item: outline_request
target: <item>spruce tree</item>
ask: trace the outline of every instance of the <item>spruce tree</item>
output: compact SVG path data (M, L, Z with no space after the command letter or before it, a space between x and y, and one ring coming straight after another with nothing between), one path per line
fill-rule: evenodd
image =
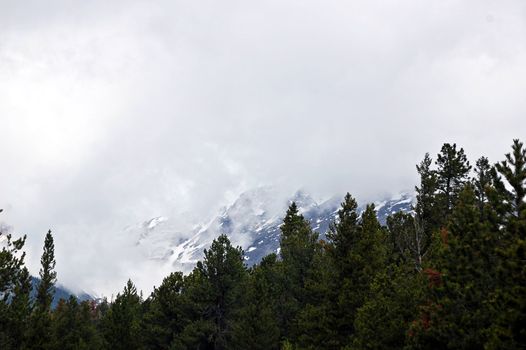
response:
M416 194L416 202L415 211L416 221L421 224L424 233L430 238L432 232L439 229L443 221L443 217L441 217L440 212L436 198L438 187L438 181L436 172L431 167L432 163L432 159L427 152L422 161L416 168L420 178L420 185L415 187Z
M357 310L354 325L355 332L353 338L352 349L403 349L406 343L406 338L412 322L418 315L420 304L423 300L425 283L421 274L416 272L412 263L408 262L401 262L400 265L392 264L386 269L377 274L371 284L369 293L365 301Z
M280 325L284 338L295 338L298 334L294 334L293 323L298 314L299 310L305 305L305 284L310 268L311 270L318 234L312 231L310 224L299 212L298 206L294 202L289 206L281 228L280 254L282 259L282 270L281 274L283 293L280 302Z
M142 346L142 342L140 329L142 313L142 299L132 281L128 280L122 293L117 294L116 298L105 315L102 321L102 327L105 344L105 348L114 350L138 349Z
M52 346L52 332L51 305L54 294L54 287L56 280L54 249L54 244L50 229L45 238L43 252L41 259L40 279L37 291L34 310L31 316L30 327L27 334L28 340L27 348L34 349L50 349Z
M436 164L437 168L436 172L437 178L437 185L439 196L441 210L443 217L447 217L451 212L454 206L460 192L464 186L468 179L469 172L471 167L462 147L457 152L456 144L445 143L442 147L440 152L437 156Z
M26 335L26 331L30 325L29 322L32 310L32 302L30 294L32 288L31 281L31 277L27 268L23 267L19 273L18 280L10 306L10 314L12 319L11 326L11 335L13 342L15 348L24 348L27 342Z
M164 278L163 282L159 287L154 289L151 296L147 301L148 304L146 313L143 320L143 327L145 331L145 343L149 349L166 349L175 344L178 335L188 323L187 317L185 296L183 295L184 285L184 278L182 272L175 272Z
M243 263L243 250L239 247L236 248L231 245L230 241L226 235L220 235L217 239L213 241L209 249L205 249L204 254L204 260L197 263L197 269L205 280L209 302L204 317L212 322L213 326L213 331L209 336L214 349L220 350L228 348L231 341L232 328L232 324L237 311L240 306L238 302L242 294L241 286L243 285L246 277L246 269Z
M232 348L237 349L272 350L276 350L280 349L280 333L277 302L281 294L279 282L279 275L280 264L275 254L271 254L263 258L261 262L250 270L249 278L242 287L244 291L243 296L239 301L242 305L236 314L232 329Z
M333 304L335 324L335 348L344 347L351 344L357 310L361 307L370 291L371 284L376 275L385 269L386 259L386 236L377 219L374 204L368 205L362 214L361 218L357 223L356 202L348 193L338 213L339 220L332 227L328 237L330 239L333 259L332 265L337 271L337 295Z
M44 246L44 250L41 259L41 268L39 273L40 281L37 289L36 306L40 312L49 312L50 310L54 295L56 279L55 265L56 265L54 253L54 244L50 229L45 237Z
M457 204L452 212L447 230L443 231L440 248L437 252L432 268L426 271L433 277L429 282L428 300L425 304L424 312L412 331L414 335L413 340L418 348L450 348L467 349L484 348L488 341L488 330L495 315L491 303L495 290L495 248L497 235L491 230L491 226L481 215L474 189L470 184L459 195Z
M27 270L24 266L25 253L21 251L25 243L26 236L13 240L12 235L3 232L2 228L0 228L0 241L2 245L0 252L0 316L0 348L5 349L15 349L19 347L22 337L20 326L26 316L22 307L22 289L24 288L26 280L24 278ZM16 304L12 303L13 298L16 299Z
M526 348L526 332L523 325L526 321L526 225L526 151L523 147L523 143L518 140L513 140L512 153L508 153L505 160L496 164L493 174L494 190L489 193L491 206L501 219L498 223L500 241L496 248L498 259L495 297L498 310L496 319L491 329L491 346L512 349Z
M482 213L486 204L488 199L487 196L488 187L492 185L491 166L487 157L480 157L476 163L475 172L476 176L472 180L479 208Z
M503 217L507 230L510 234L524 238L526 237L526 228L523 223L526 219L526 206L525 202L526 190L526 149L523 148L523 143L516 139L513 141L512 152L505 155L506 159L496 164L493 178L497 195L493 197L493 204Z

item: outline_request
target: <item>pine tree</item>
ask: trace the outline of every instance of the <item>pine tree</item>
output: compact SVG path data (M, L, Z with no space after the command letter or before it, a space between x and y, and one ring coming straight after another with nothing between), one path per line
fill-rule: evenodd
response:
M220 235L217 239L213 241L209 249L205 249L204 254L205 256L203 261L197 263L197 269L203 277L206 282L207 291L209 303L205 313L204 317L212 322L214 328L212 332L209 336L214 349L220 350L228 348L231 338L231 330L235 315L239 306L238 301L242 293L240 288L243 284L246 277L246 269L243 263L243 252L240 247L234 248L226 235Z
M332 226L331 231L327 236L332 244L333 258L332 266L337 270L337 289L338 293L334 301L335 337L336 348L352 344L352 336L354 332L354 324L357 311L363 304L369 293L372 282L376 275L385 269L386 257L386 237L377 219L374 205L368 205L357 223L356 202L348 193L338 213L339 220Z
M324 241L320 241L316 246L312 267L309 271L306 281L304 291L306 303L299 312L297 318L297 344L300 349L339 349L338 337L336 331L338 312L333 302L338 299L338 290L339 282L338 269L333 264L332 256L328 253L332 252L332 246Z
M417 171L420 177L420 186L415 186L416 196L416 202L415 211L416 221L420 223L423 230L424 234L430 237L432 232L439 229L443 221L443 217L441 217L436 198L436 193L438 189L438 181L436 172L431 169L432 159L429 155L429 153L426 153L424 158L420 164L416 166Z
M354 324L355 332L351 349L403 349L406 343L406 338L412 321L418 316L419 306L423 299L424 281L421 274L416 272L412 263L403 262L399 265L392 264L384 271L377 274L371 284L370 292L365 301L357 310Z
M25 253L21 251L25 243L26 236L13 240L11 234L5 234L0 228L0 238L2 241L2 248L0 251L0 316L0 348L5 349L15 349L19 347L22 336L21 337L19 326L25 316L21 308L22 300L22 289L24 286L24 276L27 270L24 266ZM10 303L11 299L16 299L16 304Z
M305 304L305 295L304 290L307 277L312 265L318 234L313 232L308 221L299 212L297 205L294 202L289 206L281 228L280 254L282 259L282 269L281 276L282 280L283 294L280 301L280 327L285 338L293 338L297 336L294 332L293 323L299 311Z
M144 317L143 326L145 330L145 343L149 349L166 349L175 344L178 334L182 332L184 328L189 322L186 310L186 300L183 294L184 286L184 278L182 272L175 272L165 278L159 288L155 288L151 296L147 301L147 311Z
M19 273L18 280L10 306L9 306L12 319L11 326L11 335L13 342L14 348L21 348L25 347L26 339L26 330L29 326L29 322L32 310L32 303L30 294L32 288L31 281L31 277L27 268L23 267Z
M475 172L476 176L472 179L479 208L482 214L486 203L488 199L487 196L488 187L492 185L491 167L489 163L488 158L484 157L480 157L476 163Z
M52 333L51 306L54 294L54 287L56 280L54 249L54 245L53 238L49 230L45 238L43 252L41 259L40 282L37 288L37 292L34 310L31 316L30 325L27 336L28 338L28 348L33 349L50 349L52 346Z
M526 206L525 202L526 190L526 149L523 149L523 143L518 140L514 140L512 147L512 153L505 154L506 160L496 164L493 178L497 195L492 203L504 218L507 231L512 235L519 236L524 239L526 236L526 227L524 223L526 220ZM506 186L502 178L503 176L511 191Z
M41 268L39 273L40 277L40 282L37 289L36 306L41 312L50 312L51 304L53 299L56 280L56 273L54 270L56 263L54 253L54 244L50 229L45 237L43 254L41 258Z
M262 259L261 263L253 267L250 271L250 275L242 289L244 289L243 298L239 301L242 305L236 314L235 321L232 328L232 348L236 349L273 350L278 350L280 347L280 334L277 304L281 293L279 282L279 275L280 264L275 254L270 254Z
M526 192L526 151L519 140L514 140L511 154L506 154L506 160L496 164L493 174L493 180L495 187L489 194L491 206L501 219L498 223L500 241L496 248L499 259L497 263L497 285L495 295L496 303L498 310L496 319L491 329L491 335L490 346L511 349L517 349L526 348L526 332L523 325L526 321L526 210L525 196Z
M494 316L491 300L495 290L495 249L496 235L491 230L491 226L481 215L473 186L468 185L459 195L457 204L451 215L447 233L442 236L442 243L430 274L435 273L429 285L428 298L423 316L413 329L415 342L418 348L450 348L467 349L484 348L488 340L487 333Z
M53 349L60 350L75 349L91 349L95 350L102 348L102 343L100 337L95 328L92 315L93 311L88 301L86 301L79 304L77 300L73 295L67 301L61 298L53 314L53 335L54 333Z
M447 217L452 211L458 197L458 195L464 186L468 179L469 172L471 168L463 149L461 147L457 152L456 144L445 143L442 147L436 161L437 169L436 173L437 177L437 185L442 213L443 217Z
M142 340L141 337L140 328L142 313L142 302L141 297L138 293L136 288L132 281L128 280L123 292L118 294L102 321L102 326L106 349L118 350L120 349L125 350L140 349Z

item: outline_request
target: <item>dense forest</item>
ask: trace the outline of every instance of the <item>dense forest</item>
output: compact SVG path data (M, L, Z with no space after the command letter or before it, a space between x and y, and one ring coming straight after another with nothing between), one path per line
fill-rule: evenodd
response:
M398 212L389 217L385 226L379 224L373 204L368 205L363 212L358 212L356 199L350 193L344 197L337 218L326 235L327 240L320 240L293 202L288 209L281 228L282 233L279 254L268 255L258 264L249 268L244 264L242 248L231 246L228 236L220 235L204 253L204 257L188 275L173 271L148 297L143 297L130 280L111 302L63 300L53 310L51 303L56 278L53 236L46 234L41 262L40 279L36 298L30 298L30 275L24 264L24 238L4 234L4 246L0 254L0 349L394 349L526 349L526 242L526 151L521 142L514 140L511 153L493 165L486 157L480 157L472 167L463 149L453 144L444 144L434 161L428 153L416 168L420 178L412 213Z

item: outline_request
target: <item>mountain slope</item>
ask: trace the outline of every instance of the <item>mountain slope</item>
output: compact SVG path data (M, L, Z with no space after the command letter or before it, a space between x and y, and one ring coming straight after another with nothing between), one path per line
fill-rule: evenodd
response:
M280 228L284 214L291 201L295 201L304 217L310 221L313 229L319 233L321 239L325 238L325 233L329 230L329 226L336 218L341 201L340 197L335 197L318 204L310 195L302 191L297 192L287 200L281 202L276 201L277 195L271 187L260 187L241 194L236 201L224 209L206 224L202 225L196 225L194 231L187 235L188 239L181 239L183 235L175 229L169 219L161 217L151 219L138 226L134 232L137 238L137 248L143 250L148 258L156 260L163 264L169 264L173 269L185 271L191 270L197 261L203 258L203 249L207 248L218 235L225 234L229 237L233 244L241 246L245 251L245 259L248 265L256 264L267 254L279 252ZM388 215L398 211L411 211L413 198L410 193L402 193L392 198L383 200L375 203L379 221L384 225ZM364 204L357 209L361 212L364 208Z

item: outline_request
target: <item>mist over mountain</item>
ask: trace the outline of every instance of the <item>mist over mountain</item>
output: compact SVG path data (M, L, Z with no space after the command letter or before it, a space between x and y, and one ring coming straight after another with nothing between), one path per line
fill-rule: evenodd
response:
M215 238L221 234L226 234L234 245L242 247L245 253L245 263L250 266L257 263L265 256L271 253L279 253L280 226L288 206L294 200L302 214L311 224L312 228L319 233L320 239L324 239L330 224L334 222L343 196L337 196L318 202L305 191L299 190L286 200L279 202L275 188L269 187L260 187L244 192L230 205L224 208L215 216L204 224L195 224L192 233L177 232L175 223L169 218L161 216L150 219L140 224L125 229L130 237L136 237L136 247L142 252L145 259L156 261L161 265L173 270L189 272L203 256L203 250L208 247ZM410 212L412 210L413 194L409 192L402 192L389 198L383 198L374 202L380 223L385 224L387 216L398 211ZM359 212L363 211L366 203L362 203L359 208Z

